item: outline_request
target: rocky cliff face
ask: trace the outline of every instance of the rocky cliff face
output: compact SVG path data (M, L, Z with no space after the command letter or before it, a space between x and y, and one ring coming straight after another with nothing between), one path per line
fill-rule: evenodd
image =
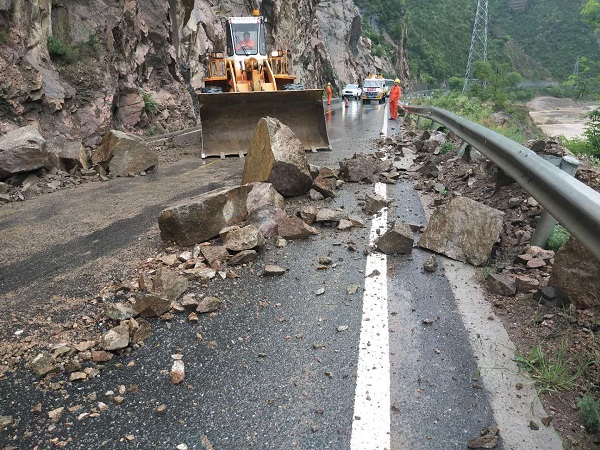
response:
M201 86L205 70L203 63L205 53L224 48L224 19L228 16L248 15L252 7L252 0L0 0L0 111L0 134L35 121L46 135L69 135L83 139L87 146L94 147L108 128L154 132L170 131L197 124L191 91ZM380 69L401 75L406 64L401 55L399 67L371 56L368 40L362 37L360 13L351 0L299 0L295 2L263 0L261 10L269 19L269 39L274 49L290 49L294 74L307 87L322 87L329 80L335 85L361 80L369 72Z

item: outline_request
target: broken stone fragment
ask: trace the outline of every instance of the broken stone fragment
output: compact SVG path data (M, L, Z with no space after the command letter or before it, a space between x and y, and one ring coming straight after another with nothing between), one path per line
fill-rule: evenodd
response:
M323 200L325 197L319 192L314 189L311 189L309 192L309 196L311 199L312 200L316 201Z
M515 285L517 292L525 292L523 293L534 291L538 289L541 283L536 279L525 275L517 275L514 277Z
M60 407L55 409L48 412L48 417L52 423L58 423L65 409L64 407Z
M278 228L278 232L279 236L287 240L302 239L306 239L312 235L318 234L316 229L308 225L300 218L292 216L293 217L286 217L279 221Z
M194 294L189 294L184 296L182 300L181 305L186 311L195 311L198 306L198 300L195 299Z
M269 117L263 117L259 122L255 130L251 146L246 156L242 180L242 184L254 182L269 182L281 194L286 197L303 195L309 192L313 181L309 168L304 149L302 144L289 127L283 124L277 119Z
M73 345L73 348L79 352L85 352L89 350L95 345L95 341L84 341Z
M423 264L423 266L424 270L430 273L431 273L435 272L438 268L438 261L436 255L432 254Z
M286 270L286 269L276 265L266 265L263 272L263 276L274 276L281 275L285 274Z
M13 416L0 416L0 429L10 426L14 423L14 419Z
M128 304L120 303L107 303L104 307L104 313L109 319L117 321L126 320L134 316L135 312L132 306Z
M335 176L329 177L320 174L313 182L312 188L318 192L322 195L327 198L332 198L336 197L335 191L337 187L336 182L337 180Z
M263 235L258 228L252 225L249 225L235 230L231 230L224 239L224 247L228 250L234 252L239 252L248 250L252 250L264 246L266 242Z
M73 372L70 374L69 381L73 382L78 381L82 381L86 379L87 379L87 377L86 373L82 372Z
M245 264L249 263L255 260L257 256L257 252L254 250L246 250L240 252L235 255L228 261L228 265L233 266Z
M113 354L106 351L92 351L91 353L91 357L93 362L106 362L113 358Z
M365 224L363 220L359 217L355 215L349 215L347 219L351 222L354 228L364 228L365 226Z
M397 253L404 254L410 254L412 251L414 240L414 236L412 231L408 225L404 223L396 223L393 228L387 231L375 242L376 247L382 252L386 254L393 254Z
M476 438L469 441L468 446L469 449L492 449L496 447L498 443L498 436L499 428L485 428L481 433L480 436Z
M278 236L276 239L276 244L275 244L277 248L282 248L286 246L287 244L287 243L286 239L283 238Z
M216 297L208 296L199 301L196 312L202 314L211 312L218 311L222 305L223 305L224 301Z
M185 378L185 366L183 360L174 360L172 367L170 371L170 379L173 384L180 384Z
M49 354L45 353L40 353L31 360L30 364L31 368L38 377L42 377L49 373L53 373L58 371L58 367L54 363L53 359Z
M215 270L219 270L223 264L227 261L229 257L229 253L224 246L212 245L201 246L201 252L211 268Z
M204 267L204 268L189 269L184 271L187 276L192 278L201 283L207 285L210 279L214 278L216 275L216 271L213 269Z
M153 290L156 295L169 300L170 301L175 301L188 289L188 280L173 270L165 267L160 267L153 281Z
M491 293L503 296L510 296L515 294L516 292L515 280L510 276L506 274L498 274L494 273L489 275L486 279L486 285Z
M419 246L447 256L451 258L478 266L485 264L488 260L493 246L499 238L503 225L503 213L495 209L465 197L456 197L447 204L436 209L432 215L428 225L419 241Z
M136 297L134 308L137 314L144 318L153 317L159 317L170 309L171 300L152 294L148 294L146 295L141 295Z
M384 199L381 195L373 193L368 193L365 197L365 203L363 207L364 212L369 215L372 215L379 211L383 208L388 206L391 201Z
M101 345L104 350L108 351L112 351L124 348L129 345L129 325L125 320L118 326L113 328L107 332L102 335L101 340Z
M139 327L135 331L131 339L133 343L138 343L143 342L146 338L150 336L152 329L150 323L142 319L139 323Z
M340 222L344 217L344 212L339 210L335 210L324 208L318 211L314 222Z
M304 206L298 213L298 215L306 224L311 225L314 223L317 215L317 211L315 207L313 206Z
M337 228L338 229L342 231L345 231L353 228L354 226L353 222L347 219L344 218L339 221Z

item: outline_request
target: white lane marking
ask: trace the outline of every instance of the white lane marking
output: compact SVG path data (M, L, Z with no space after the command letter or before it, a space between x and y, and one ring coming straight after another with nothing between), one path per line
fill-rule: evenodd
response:
M390 412L390 372L387 287L387 262L386 255L382 253L372 253L367 257L362 320L360 338L351 444L351 450L389 450L391 425ZM387 209L383 209L379 216L373 218L369 241L371 245L378 238L377 229L385 230L387 225ZM376 183L375 188L377 193L386 198L386 184Z
M387 103L386 102L384 109L383 120L382 129L380 133L383 137L387 137L388 121L388 113L389 107Z

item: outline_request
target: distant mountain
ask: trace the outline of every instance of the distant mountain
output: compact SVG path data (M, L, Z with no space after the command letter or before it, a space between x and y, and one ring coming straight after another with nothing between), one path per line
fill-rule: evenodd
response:
M577 57L586 56L591 59L600 60L600 46L590 27L582 22L580 12L584 0L489 0L489 21L488 48L489 60L509 64L529 80L546 80L551 79L562 81L572 72ZM465 72L477 0L353 0L367 13L385 18L379 22L394 37L399 35L399 26L407 27L408 37L405 43L412 77L423 80L429 77L438 80L446 80L452 76L464 77Z

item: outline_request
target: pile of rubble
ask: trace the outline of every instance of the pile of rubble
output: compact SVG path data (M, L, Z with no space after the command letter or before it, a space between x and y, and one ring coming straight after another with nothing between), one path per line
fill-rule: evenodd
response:
M44 194L94 181L106 181L116 176L127 176L144 175L158 164L158 157L139 137L114 130L109 131L104 137L98 148L94 150L86 149L80 141L68 139L62 136L44 139L35 126L26 126L10 132L0 137L0 204L21 201Z

